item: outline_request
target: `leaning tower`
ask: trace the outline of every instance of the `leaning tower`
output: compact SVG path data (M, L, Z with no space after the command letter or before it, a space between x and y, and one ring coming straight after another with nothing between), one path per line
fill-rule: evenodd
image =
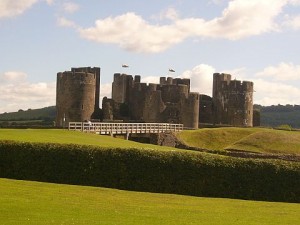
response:
M100 88L100 68L96 67L93 68L89 67L84 67L80 68L72 68L71 71L59 72L57 75L56 104L56 126L61 127L67 126L69 122L77 122L89 120L94 117L99 110Z

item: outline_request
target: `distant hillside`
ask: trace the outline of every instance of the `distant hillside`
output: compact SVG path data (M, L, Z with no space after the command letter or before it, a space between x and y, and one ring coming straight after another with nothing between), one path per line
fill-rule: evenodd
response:
M254 105L254 109L260 110L261 116L261 126L273 127L277 127L281 125L289 125L293 128L300 128L300 105L276 105L268 106ZM51 122L55 120L56 112L56 106L44 107L46 108L37 109L19 110L18 112L6 113L0 114L0 122L13 121L36 121L38 120L43 121L47 121Z
M268 106L254 105L254 109L256 109L260 110L261 116L261 126L265 126L276 127L282 125L289 125L293 128L300 128L300 105L276 105Z
M6 113L0 114L0 121L27 121L36 120L49 121L53 121L55 120L56 112L56 107L54 106L49 106L51 107L47 107L39 109L32 109L24 110L20 109L18 112Z

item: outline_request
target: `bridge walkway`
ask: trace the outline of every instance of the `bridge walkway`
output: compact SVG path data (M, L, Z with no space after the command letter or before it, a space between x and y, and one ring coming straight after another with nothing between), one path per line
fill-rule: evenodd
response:
M69 124L68 129L71 130L84 132L91 133L95 133L103 135L130 134L146 134L157 133L170 132L170 131L174 132L178 132L183 130L183 124L179 124L157 123L112 123L92 122L69 122Z

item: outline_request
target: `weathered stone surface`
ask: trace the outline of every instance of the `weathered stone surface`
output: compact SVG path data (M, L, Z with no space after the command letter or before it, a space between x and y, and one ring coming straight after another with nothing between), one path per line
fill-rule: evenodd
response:
M245 81L244 82L237 80L231 80L231 75L222 73L215 73L213 79L213 120L214 124L222 124L235 126L252 127L253 125L253 82Z
M190 92L190 79L182 79L178 78L174 79L170 77L167 78L163 77L160 80L160 84L152 84L140 83L140 76L137 76L133 79L132 75L122 74L115 74L112 86L112 99L103 101L106 103L102 105L104 113L110 111L110 115L105 114L104 119L112 118L117 120L121 119L127 121L153 122L168 123L182 123L185 127L194 128L198 128L199 114L199 94ZM121 104L128 106L128 115L123 115L118 112L117 108L121 108ZM105 109L112 106L113 110ZM112 101L109 105L105 102Z
M67 126L69 122L74 121L83 121L90 120L93 115L99 115L100 78L100 68L82 67L84 68L73 68L69 71L61 72L57 74L56 106L57 111L56 120L56 124L58 127Z

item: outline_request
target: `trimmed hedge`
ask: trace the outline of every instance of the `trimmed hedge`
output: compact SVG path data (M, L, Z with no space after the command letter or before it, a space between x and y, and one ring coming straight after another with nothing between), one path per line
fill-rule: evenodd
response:
M300 202L300 163L275 160L264 160L244 159L187 151L166 151L131 149L106 149L93 146L88 146L36 143L27 143L8 141L0 141L0 177L18 179L70 184L98 186L128 190L154 192L180 194L198 196L235 198L256 200L294 202Z

